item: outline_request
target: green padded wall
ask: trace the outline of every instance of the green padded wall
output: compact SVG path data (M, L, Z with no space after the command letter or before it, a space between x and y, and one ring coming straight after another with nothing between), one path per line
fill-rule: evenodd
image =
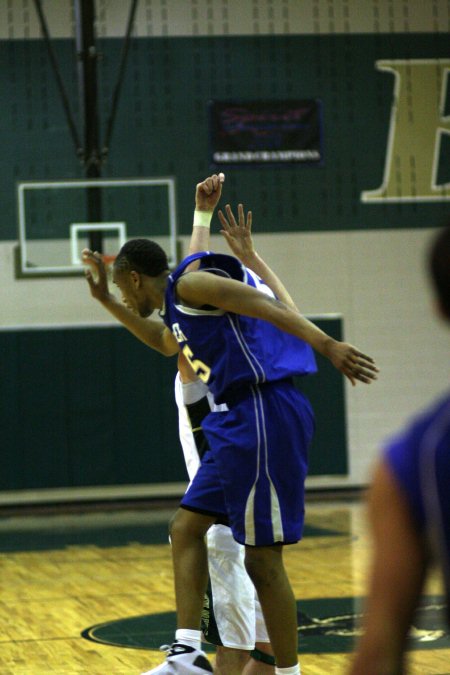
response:
M185 479L185 471L178 441L176 411L173 401L173 382L177 361L163 358L146 347L121 328L17 331L0 332L1 351L4 356L1 366L1 424L4 448L0 484L2 489L102 485L162 482Z
M163 357L142 344L121 327L73 328L0 331L0 427L2 431L2 470L0 474L0 490L161 483L187 480L178 437L177 416L173 390L176 360ZM333 474L346 472L345 416L342 378L330 365L321 363L319 375L302 380L300 386L309 396L316 410L318 430L311 453L311 474ZM339 319L318 322L329 334L339 337L341 328Z
M310 452L309 475L346 475L348 471L348 456L346 426L346 413L344 387L344 378L334 367L328 359L316 354L318 373L313 376L297 379L297 385L301 391L307 395L313 406L316 420L316 428ZM314 321L317 325L329 335L338 340L343 340L343 326L340 318L328 318Z

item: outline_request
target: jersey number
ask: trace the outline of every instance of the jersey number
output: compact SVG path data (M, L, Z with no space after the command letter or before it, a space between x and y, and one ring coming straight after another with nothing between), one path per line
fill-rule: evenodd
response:
M189 362L192 368L201 381L205 383L209 381L211 370L205 363L198 359L195 359L192 351L186 343L182 350L183 353Z

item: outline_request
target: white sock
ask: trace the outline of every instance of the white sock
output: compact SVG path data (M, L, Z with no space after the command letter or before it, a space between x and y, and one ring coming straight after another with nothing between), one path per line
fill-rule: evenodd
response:
M282 668L276 667L275 670L275 675L301 675L300 665L299 664L286 668Z
M183 629L177 629L175 635L175 641L188 646L192 647L196 649L201 650L201 630Z

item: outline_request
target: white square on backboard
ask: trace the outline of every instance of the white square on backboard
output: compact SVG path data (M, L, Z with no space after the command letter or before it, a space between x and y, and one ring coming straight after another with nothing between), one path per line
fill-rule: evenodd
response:
M123 246L126 240L126 224L123 222L113 222L107 223L104 222L100 223L74 223L70 225L71 265L81 265L82 261L80 257L78 249L79 233L84 233L96 231L101 231L116 232L119 240L119 249Z

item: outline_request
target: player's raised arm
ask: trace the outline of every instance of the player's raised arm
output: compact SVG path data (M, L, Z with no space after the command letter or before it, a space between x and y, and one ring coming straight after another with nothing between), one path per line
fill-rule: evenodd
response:
M220 198L225 177L223 173L214 174L196 185L195 204L193 227L189 248L188 255L201 251L209 250L210 238L210 223L215 208ZM199 265L194 263L187 270L195 269Z
M229 204L225 206L226 212L226 217L220 209L218 214L222 227L221 233L226 240L231 250L234 254L247 267L256 273L272 291L281 302L294 309L298 309L297 308L291 296L279 278L264 260L259 255L255 250L252 235L252 212L248 211L246 218L244 214L244 209L242 204L238 204L238 219L237 221Z
M161 321L141 317L130 309L123 303L119 302L109 289L105 266L99 253L84 249L82 253L83 261L86 265L85 275L90 289L91 295L97 300L136 337L147 345L167 356L173 355L179 351L177 343L171 332Z

